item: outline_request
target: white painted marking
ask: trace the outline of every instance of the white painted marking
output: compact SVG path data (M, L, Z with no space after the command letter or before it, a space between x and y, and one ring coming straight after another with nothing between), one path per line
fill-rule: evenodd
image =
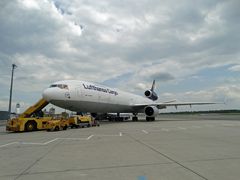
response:
M61 138L55 138L55 139L48 141L44 143L40 143L30 142L19 142L19 144L26 145L46 145L55 141Z
M28 145L47 145L55 141L60 140L90 140L94 135L90 135L89 137L85 138L56 138L49 141L43 143L31 142L13 142L6 144L0 146L0 148L8 146L15 144ZM114 137L118 136L117 137L121 136L120 137L123 135L121 131L118 135L95 135L96 136L103 136Z
M44 145L46 145L55 141L59 139L60 138L56 138L54 139L44 143Z
M44 145L44 143L40 143L26 142L19 142L19 144L24 145Z
M143 133L148 134L150 133L145 130L142 130Z
M122 136L122 135L121 131L118 135L113 135L99 134L95 135L95 136L108 137L117 137Z
M87 138L59 138L57 139L64 140L74 140L72 141L76 140L74 141L83 140L87 140Z
M89 140L95 135L91 135L86 139Z
M94 135L92 135L86 138L56 138L49 141L43 143L27 142L14 142L6 144L0 146L0 148L8 146L15 144L28 145L47 145L53 142L61 139L64 140L87 140L91 139Z
M0 146L0 148L8 146L14 144L19 144L19 142L14 142L6 144Z

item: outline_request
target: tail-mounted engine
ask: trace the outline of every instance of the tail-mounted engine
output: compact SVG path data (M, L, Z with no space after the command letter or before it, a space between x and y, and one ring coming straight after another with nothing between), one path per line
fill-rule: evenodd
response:
M154 101L156 101L158 98L157 94L154 92L155 86L155 81L154 79L152 86L153 87L149 90L146 90L144 94L145 94L146 97Z
M158 99L158 98L157 94L153 91L149 90L146 90L144 94L145 94L146 97L154 101Z

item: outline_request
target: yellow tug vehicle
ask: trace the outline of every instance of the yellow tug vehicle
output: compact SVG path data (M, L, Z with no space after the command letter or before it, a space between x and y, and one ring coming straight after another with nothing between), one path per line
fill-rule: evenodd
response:
M17 117L8 120L7 122L6 129L7 131L18 132L27 132L40 130L57 131L62 130L66 130L69 126L72 128L99 126L99 122L95 120L89 115L78 115L70 117L69 118L67 113L63 113L59 116L55 115L44 117L44 113L41 110L49 104L46 100L42 99L40 99L36 104L30 107L25 111Z
M99 122L97 121L89 115L75 115L77 116L73 116L69 118L69 126L72 128L80 128L89 127L96 126L100 126Z
M92 120L91 116L87 116L78 115L74 116L73 116L69 118L69 126L72 128L80 128L89 127L91 126L91 122Z
M30 107L25 111L17 117L10 119L7 122L6 129L7 131L20 132L33 131L46 129L46 125L48 121L52 119L52 117L43 117L42 109L49 104L46 100L42 99L40 99L36 104Z
M54 119L52 120L51 120L46 123L46 127L47 131L54 131L67 130L68 126L69 126L69 122L68 119Z

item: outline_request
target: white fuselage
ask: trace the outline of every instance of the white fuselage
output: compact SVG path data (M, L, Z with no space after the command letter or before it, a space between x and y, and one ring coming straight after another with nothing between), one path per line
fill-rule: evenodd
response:
M148 104L152 102L152 101L144 97L112 88L106 87L106 86L84 81L70 80L63 81L59 81L54 83L48 88L43 92L43 98L49 102L59 107L73 111L80 112L105 113L134 113L143 112L143 109L139 110L134 108L134 104L141 104L145 103Z

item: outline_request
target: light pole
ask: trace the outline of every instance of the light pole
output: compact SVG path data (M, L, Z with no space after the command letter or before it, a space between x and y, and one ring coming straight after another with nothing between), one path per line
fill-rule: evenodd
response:
M9 106L8 112L9 114L9 120L11 117L11 109L12 97L12 93L13 81L14 69L18 67L14 64L12 64L12 71L11 82L10 91Z

